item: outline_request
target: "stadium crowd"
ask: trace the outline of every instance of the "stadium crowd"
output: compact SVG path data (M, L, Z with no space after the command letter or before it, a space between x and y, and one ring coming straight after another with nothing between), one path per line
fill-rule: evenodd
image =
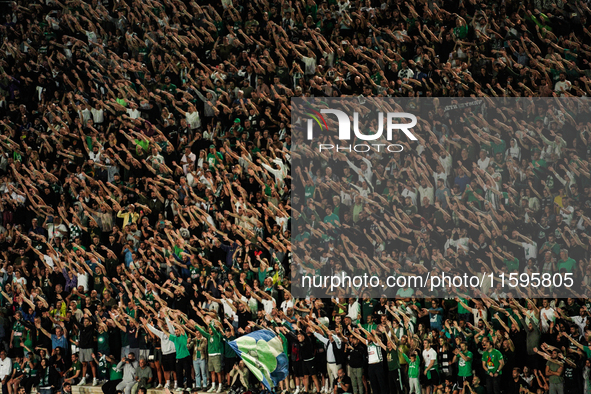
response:
M270 329L280 337L289 361L290 376L277 385L276 392L355 394L418 393L506 394L519 393L591 393L591 362L589 233L591 202L591 135L584 98L590 90L587 17L591 11L586 1L519 1L278 1L82 0L0 1L0 134L0 251L2 255L0 311L0 378L3 394L72 393L72 385L101 385L104 393L143 393L150 388L233 393L262 390L260 383L227 343L255 330ZM432 119L420 124L422 140L397 155L365 157L292 150L291 97L343 97L359 95L396 98L461 97L548 97L547 106L522 104L512 110L525 112L522 122L502 110L494 120L464 111L465 128L446 117L444 107L432 106ZM366 270L391 273L456 270L463 265L475 271L574 273L579 291L561 299L549 289L526 289L516 293L494 286L466 290L460 297L432 298L402 288L382 297L293 297L298 274ZM392 210L374 230L374 242L359 249L349 237L373 218L378 200ZM302 227L294 243L322 246L322 258L292 261L291 226ZM291 169L292 155L309 158L309 165ZM341 173L331 173L336 161L348 163ZM292 187L306 194L292 196Z

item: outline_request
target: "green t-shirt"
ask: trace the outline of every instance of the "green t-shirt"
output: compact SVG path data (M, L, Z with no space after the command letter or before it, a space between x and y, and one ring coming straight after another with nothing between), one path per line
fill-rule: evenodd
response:
M409 366L408 370L408 374L409 378L419 378L420 374L420 361L418 357L416 357L414 361L410 361L412 360L404 353L402 353Z
M121 379L123 378L123 372L116 369L117 365L117 363L110 363L109 366L109 376L111 381Z
M473 391L474 389L475 394L486 394L486 390L483 386L480 386L476 387L472 387Z
M198 326L194 328L199 331L202 335L208 339L208 355L210 356L217 355L221 355L223 350L223 340L222 336L215 326L211 325L212 330L214 334L209 334L209 332L202 329Z
M516 258L515 258L512 260L505 259L504 262L509 272L512 272L519 269L519 260Z
M21 348L21 341L24 341L25 328L21 321L16 321L13 325L13 347L17 348Z
M110 351L109 344L109 336L108 332L103 332L98 334L97 340L98 344L98 352L103 353L101 354L109 355Z
M224 337L224 358L234 358L237 356L235 352L228 343L236 339L236 337L235 336L231 336L228 338Z
M337 226L336 222L337 223L339 222L339 218L335 213L331 213L331 214L324 217L324 223L329 223L334 226Z
M461 303L458 303L458 314L467 314L472 313L464 307ZM460 300L466 304L467 306L469 302L466 298L465 298L460 297Z
M399 369L400 367L399 357L398 350L389 350L387 354L387 358L388 368L389 371L393 371Z
M30 331L26 331L24 335L24 346L25 346L30 349L33 349L34 345L33 344L33 339Z
M466 360L459 355L458 356L458 376L463 377L467 377L472 376L472 364L473 356L472 352L468 351L464 352L466 353L462 353L469 359L467 360Z
M195 281L195 283L198 279L201 271L199 266L195 266L191 265L189 268L191 281Z
M310 233L306 231L302 232L304 233L300 233L295 237L295 241L297 242L301 242L305 240L310 238Z
M24 369L25 377L30 378L36 378L38 375L39 371L37 367L38 363L37 359L33 357L33 361L32 364L27 361L25 363Z
M176 359L178 360L183 359L186 357L190 356L187 345L187 340L188 338L186 334L183 334L178 336L174 335L170 335L169 337L170 341L174 342L176 353Z
M498 144L494 142L491 142L490 144L490 148L493 156L497 154L498 153L502 153L504 154L506 150L506 142L503 140L500 141L502 142Z
M491 351L487 351L483 353L482 357L482 361L485 363L486 369L488 373L497 373L500 375L502 371L499 371L500 364L503 359L503 356L500 351L496 349L492 349Z
M76 375L77 372L82 370L82 365L80 361L78 361L72 364L72 376Z
M557 263L557 269L559 270L564 269L568 272L572 273L574 268L576 265L576 261L570 257L566 259L568 260L559 260Z
M547 361L546 365L552 372L556 372L563 366L559 364L549 360L550 361ZM564 382L564 378L561 376L550 375L549 380L550 384L559 384Z
M414 289L410 288L405 289L401 288L397 291L396 296L404 298L408 298L413 296L414 294Z
M140 146L143 150L147 152L149 148L149 144L150 142L146 140L141 139L134 139L135 143Z
M547 247L551 252L558 256L560 252L560 245L557 243L552 244L549 242L545 242L543 246L543 247Z
M245 281L248 283L252 283L256 278L256 273L250 269L246 271L246 276Z
M457 27L454 28L453 31L457 38L462 39L466 37L468 33L469 29L467 25L465 23L464 25Z
M223 157L222 153L218 152L215 153L217 154L209 153L207 155L207 161L210 165L210 169L214 170L216 165L223 161Z

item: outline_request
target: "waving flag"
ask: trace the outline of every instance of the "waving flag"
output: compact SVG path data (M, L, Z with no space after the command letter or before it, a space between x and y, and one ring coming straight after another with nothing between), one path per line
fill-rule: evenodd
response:
M283 380L288 376L288 358L283 352L283 345L280 338L274 333L268 330L259 330L243 336L228 343L231 347L244 362L253 374L270 390Z

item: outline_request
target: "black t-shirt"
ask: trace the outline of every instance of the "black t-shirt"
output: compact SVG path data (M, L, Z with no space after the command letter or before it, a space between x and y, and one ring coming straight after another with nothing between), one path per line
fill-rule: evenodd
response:
M564 377L565 380L572 381L577 379L577 368L573 368L573 367L567 364L565 364L563 377ZM571 384L573 383L568 383Z
M66 365L64 358L60 357L59 360L57 357L53 356L50 360L49 364L55 368L58 372L64 372L67 370Z
M364 367L366 363L367 353L367 349L365 345L360 343L356 346L352 348L354 349L347 348L346 351L349 366L353 368L360 368Z
M238 317L238 324L239 328L243 328L243 329L247 327L249 323L252 318L252 313L247 310L242 311L244 312L237 311L236 313Z
M344 376L344 377L336 379L333 386L337 388L337 392L338 394L347 393L351 392L351 387L352 383L350 377L346 376ZM347 389L343 389L344 385Z
M525 388L529 388L529 386L525 380L520 377L519 377L517 381L516 380L512 378L508 381L504 392L508 394L519 394L520 392L520 388L524 387Z

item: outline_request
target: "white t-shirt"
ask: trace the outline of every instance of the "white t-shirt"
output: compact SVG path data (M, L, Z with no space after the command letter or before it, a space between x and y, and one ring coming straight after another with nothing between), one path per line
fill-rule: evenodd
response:
M558 81L555 85L555 92L560 93L562 93L562 89L563 90L568 92L571 88L572 85L570 81L564 80L566 81Z
M477 326L479 321L482 320L486 320L487 318L487 310L485 309L479 310L481 309L473 308L472 311L472 313L474 317L474 326Z
M98 124L102 124L104 121L104 110L102 109L97 109L93 108L90 110L93 118L94 123Z
M53 268L55 267L54 261L51 257L47 255L43 255L44 260L47 265Z
M580 332L585 332L585 328L587 320L587 316L583 317L579 316L573 316L575 317L571 317L572 321L579 327Z
M353 322L354 322L358 320L358 316L360 312L360 307L358 302L356 300L354 303L349 305L347 316L350 317Z
M406 197L410 197L412 201L413 205L417 206L417 200L416 202L417 196L417 194L413 191L405 188L402 192L401 195L406 198Z
M372 342L368 342L368 347L367 345L368 353L368 364L375 364L380 362L384 360L383 359L381 349L379 346Z
M230 317L230 320L237 320L238 318L236 314L232 308L229 303L226 299L222 299L221 301L223 308L225 316L226 315Z
M449 176L451 174L452 164L452 158L449 154L444 158L440 156L438 160L444 169L445 173Z
M12 362L10 358L6 357L4 360L0 360L0 379L4 379L4 378L12 373Z
M266 314L271 314L275 303L271 300L266 299L262 299L261 303Z
M294 300L292 299L288 300L284 300L281 304L281 309L283 312L283 313L287 314L288 307L289 308L293 308L294 304Z
M431 348L427 350L423 350L422 355L424 360L425 366L425 368L430 364L432 360L434 361L433 366L434 368L437 364L437 352L432 348Z
M187 155L185 153L180 161L188 162L190 162L189 161L193 163L195 161L196 157L196 155L195 154L191 152L187 158ZM183 170L185 174L187 174L189 166L189 164L183 164Z
M491 159L488 157L487 156L484 160L480 159L478 159L477 163L479 167L482 171L485 171L488 167L490 163Z
M77 274L77 285L83 287L85 292L88 291L88 274L84 273L85 274Z
M279 216L275 217L275 220L278 225L281 226L283 231L285 231L287 230L288 218L286 217L277 217Z
M134 109L128 108L126 111L130 118L134 119L138 119L140 116L140 112L138 109Z
M430 204L434 204L434 199L435 201L434 194L434 188L432 187L427 187L419 186L418 191L419 189L420 205L424 207L423 200L426 196L429 200Z
M51 241L54 237L63 238L67 235L68 231L67 227L63 224L60 224L56 226L52 223L48 223L48 237Z
M79 115L83 122L84 123L86 123L91 117L91 111L85 108L80 111L79 110Z
M247 300L247 303L252 313L256 313L258 310L258 302L255 298L251 297Z
M191 130L201 127L201 123L199 113L196 111L192 113L186 112L186 120Z
M316 59L310 57L302 56L302 59L301 59L305 66L304 69L304 73L307 75L311 75L315 74L316 70Z
M522 245L525 255L527 261L531 258L537 259L537 243L531 244L524 242L520 245Z
M548 308L544 308L540 310L540 314L541 330L543 333L547 333L551 324L549 323L555 321L554 309L550 307Z
M85 31L85 33L89 42L90 43L97 44L98 42L98 38L96 33L92 31Z

